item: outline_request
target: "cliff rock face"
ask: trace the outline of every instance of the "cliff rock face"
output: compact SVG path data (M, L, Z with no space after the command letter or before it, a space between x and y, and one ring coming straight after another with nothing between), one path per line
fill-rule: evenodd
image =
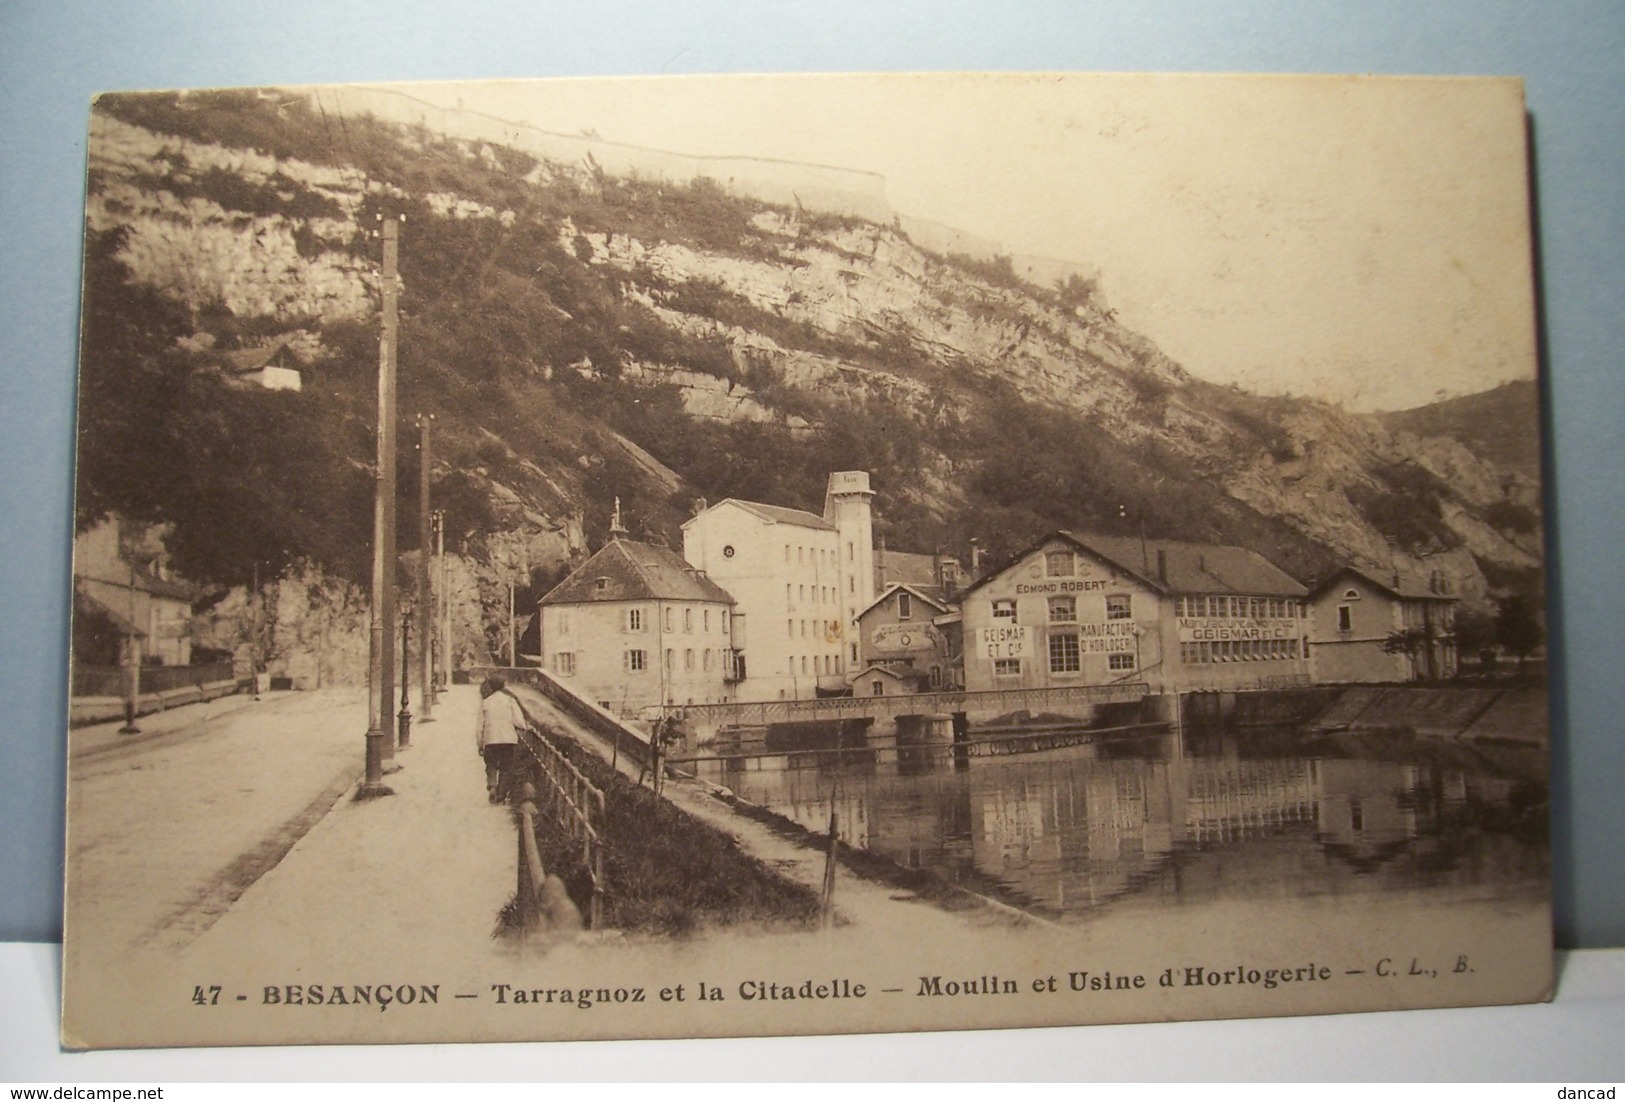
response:
M444 138L352 118L336 142L331 121L305 105L205 98L103 104L92 119L88 226L123 233L119 257L134 281L180 303L224 344L251 332L308 331L304 357L325 364L330 387L309 400L348 403L351 421L365 424L367 343L341 329L372 324L378 278L365 230L389 203L412 205L403 250L405 349L433 349L419 398L442 417L437 478L476 487L489 523L510 534L479 548L490 577L556 566L582 554L611 496L627 496L645 534L672 541L692 499L748 489L736 465L709 462L704 446L805 448L842 437L862 442L883 492L894 547L961 541L987 522L1026 526L1022 540L1056 524L1151 523L1165 536L1249 543L1301 575L1335 562L1447 574L1470 599L1487 592L1486 568L1529 571L1540 566L1539 525L1507 524L1508 508L1539 509L1534 483L1490 464L1456 439L1396 430L1313 399L1267 399L1193 378L1086 289L1027 285L1004 264L924 250L894 224L726 194L706 181L644 181L589 163L551 162L484 137ZM231 144L231 133L276 133L279 111L291 133L279 151ZM806 472L775 473L785 486L812 486ZM989 424L993 408L1019 423ZM807 462L841 459L804 449ZM422 247L414 276L405 255Z

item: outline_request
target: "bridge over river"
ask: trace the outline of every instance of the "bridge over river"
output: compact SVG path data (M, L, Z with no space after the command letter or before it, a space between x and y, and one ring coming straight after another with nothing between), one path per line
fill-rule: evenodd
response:
M702 741L720 730L786 724L862 720L895 720L901 717L963 715L970 723L982 722L1015 713L1052 714L1087 720L1099 705L1142 702L1150 693L1146 682L1122 682L1104 685L1070 686L1061 688L961 691L748 702L683 706L680 710L686 729Z

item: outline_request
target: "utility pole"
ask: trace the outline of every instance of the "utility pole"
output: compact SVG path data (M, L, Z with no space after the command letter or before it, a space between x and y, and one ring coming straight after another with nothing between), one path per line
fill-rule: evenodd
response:
M510 669L516 667L515 612L515 584L510 580L508 587L508 665Z
M430 563L431 527L430 494L431 454L430 450L432 414L419 413L417 420L420 433L419 512L419 548L417 602L417 621L419 625L419 641L420 725L435 722L432 712L433 696L430 663L433 618Z
M369 724L366 736L365 776L356 798L369 798L394 794L382 781L386 759L393 758L393 684L394 582L396 551L395 506L396 482L396 346L398 325L396 279L399 221L380 217L382 223L383 261L381 277L382 308L380 346L371 619L369 638Z
M434 684L437 697L441 688L449 682L450 661L446 626L447 592L444 538L445 514L443 510L434 510L431 515L434 535L437 570L435 589L436 607L435 613Z

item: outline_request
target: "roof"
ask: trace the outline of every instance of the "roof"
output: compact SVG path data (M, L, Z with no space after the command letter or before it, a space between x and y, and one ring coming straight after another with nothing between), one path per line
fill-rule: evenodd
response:
M949 611L949 606L945 605L940 599L914 586L897 583L893 583L888 585L883 593L874 601L857 614L860 619L869 612L883 603L898 591L908 592L915 598L924 602L940 613Z
M226 352L225 357L232 371L238 373L249 373L263 368L280 353L290 340L290 336L285 334L266 345Z
M876 570L884 584L901 583L922 586L937 586L936 559L934 555L886 550L876 552L875 557Z
M1398 598L1413 600L1457 601L1458 596L1431 588L1426 581L1397 572L1389 573L1387 581L1359 569L1345 566L1324 579L1311 590L1310 596L1318 598L1342 579L1349 576L1358 577L1373 587Z
M803 510L729 498L710 507L684 524L685 529L701 516L729 504L738 506L770 523L787 524L825 531L837 531L836 527L819 515Z
M670 549L617 538L592 556L541 599L540 605L554 605L656 599L735 604L733 597Z
M93 612L98 613L105 617L119 633L143 638L147 638L147 633L136 626L124 615L107 603L90 594L76 589L74 595L74 613L76 617L84 617Z
M847 678L849 683L854 683L872 672L881 672L900 681L924 684L929 683L929 676L924 672L906 663L898 662L871 662Z
M1255 551L1234 546L1121 536L1077 533L1061 530L1044 537L967 588L966 595L1009 570L1011 566L1058 539L1106 561L1153 589L1164 593L1223 594L1302 597L1308 594L1307 588Z

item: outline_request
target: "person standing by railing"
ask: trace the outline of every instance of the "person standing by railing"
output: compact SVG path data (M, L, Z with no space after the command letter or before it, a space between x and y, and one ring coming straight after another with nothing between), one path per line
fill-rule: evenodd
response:
M518 731L527 721L516 698L506 691L505 681L500 676L490 675L482 683L480 689L482 700L476 726L476 744L485 764L488 798L491 804L501 803L506 799L511 780L514 754L519 737Z

